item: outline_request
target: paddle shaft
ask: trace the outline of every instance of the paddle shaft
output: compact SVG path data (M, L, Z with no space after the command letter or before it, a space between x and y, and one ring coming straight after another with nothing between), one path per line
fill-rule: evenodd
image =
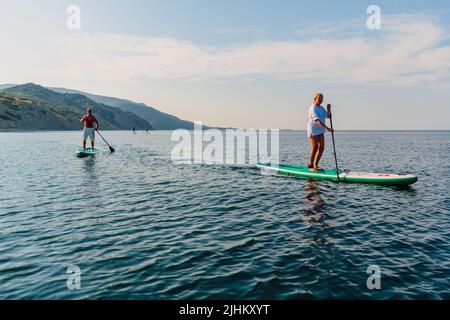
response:
M337 158L335 144L334 132L332 118L332 114L330 114L330 123L332 131L332 137L333 147L335 162L336 169L337 181L340 182L339 173Z
M96 129L97 132L103 140L108 146L111 152L115 152L114 148L112 148L102 135L100 133L98 129Z

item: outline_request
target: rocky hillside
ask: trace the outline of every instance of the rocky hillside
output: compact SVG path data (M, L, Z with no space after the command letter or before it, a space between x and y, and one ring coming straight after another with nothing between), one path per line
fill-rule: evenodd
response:
M150 122L143 119L133 113L125 111L115 107L96 102L81 94L63 93L59 93L34 84L27 84L0 89L0 130L78 130L82 127L79 120L86 110L86 106L90 106L94 109L94 113L100 121L101 129L107 129L130 130L133 128L140 130L153 128Z
M150 106L140 103L118 98L96 95L84 92L74 90L61 88L50 88L55 91L62 93L78 93L86 96L94 101L115 107L125 111L131 112L152 124L155 130L167 130L184 129L193 130L194 126L193 122L182 120L172 115L160 111Z

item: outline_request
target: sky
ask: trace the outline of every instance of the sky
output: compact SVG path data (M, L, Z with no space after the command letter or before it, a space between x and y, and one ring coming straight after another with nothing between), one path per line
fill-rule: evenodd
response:
M199 121L211 126L254 128L305 129L308 110L315 92L323 92L326 103L333 104L335 130L450 130L450 2L403 0L374 1L229 0L70 0L16 0L12 1L0 0L0 84L18 84L31 82L45 86L70 88L96 94L118 97L144 103L186 120ZM367 9L374 4L380 9L380 19ZM380 22L375 29L367 27L376 22ZM80 11L68 11L72 4Z

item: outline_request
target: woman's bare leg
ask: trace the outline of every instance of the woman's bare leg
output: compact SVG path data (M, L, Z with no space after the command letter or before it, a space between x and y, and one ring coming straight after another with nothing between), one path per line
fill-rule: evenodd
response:
M314 136L310 137L310 146L311 144L310 157L309 165L312 169L314 166L314 160L315 162L316 155L318 148L318 138L317 136Z
M319 163L325 148L325 139L323 134L318 136L317 137L317 150L316 155L314 161L314 169L318 169L319 167Z

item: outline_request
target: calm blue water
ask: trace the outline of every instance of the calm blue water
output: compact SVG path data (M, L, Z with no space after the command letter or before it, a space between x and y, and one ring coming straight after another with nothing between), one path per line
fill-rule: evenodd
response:
M316 182L286 177L262 175L247 167L195 165L173 165L170 160L170 132L154 132L150 134L122 132L104 132L118 152L110 154L104 144L98 141L101 152L96 158L78 159L72 155L78 147L80 132L50 132L46 133L1 133L0 220L0 299L247 299L359 298L378 299L449 299L450 249L450 204L449 187L450 165L450 132L338 132L336 141L341 167L354 170L409 172L419 176L419 182L407 189L369 185L338 184L326 181ZM283 132L281 136L283 163L306 164L308 147L304 132ZM81 268L81 289L73 291L66 288L67 267L70 263ZM381 290L370 291L366 285L368 265L378 265L381 270ZM332 149L329 144L321 165L333 168Z

